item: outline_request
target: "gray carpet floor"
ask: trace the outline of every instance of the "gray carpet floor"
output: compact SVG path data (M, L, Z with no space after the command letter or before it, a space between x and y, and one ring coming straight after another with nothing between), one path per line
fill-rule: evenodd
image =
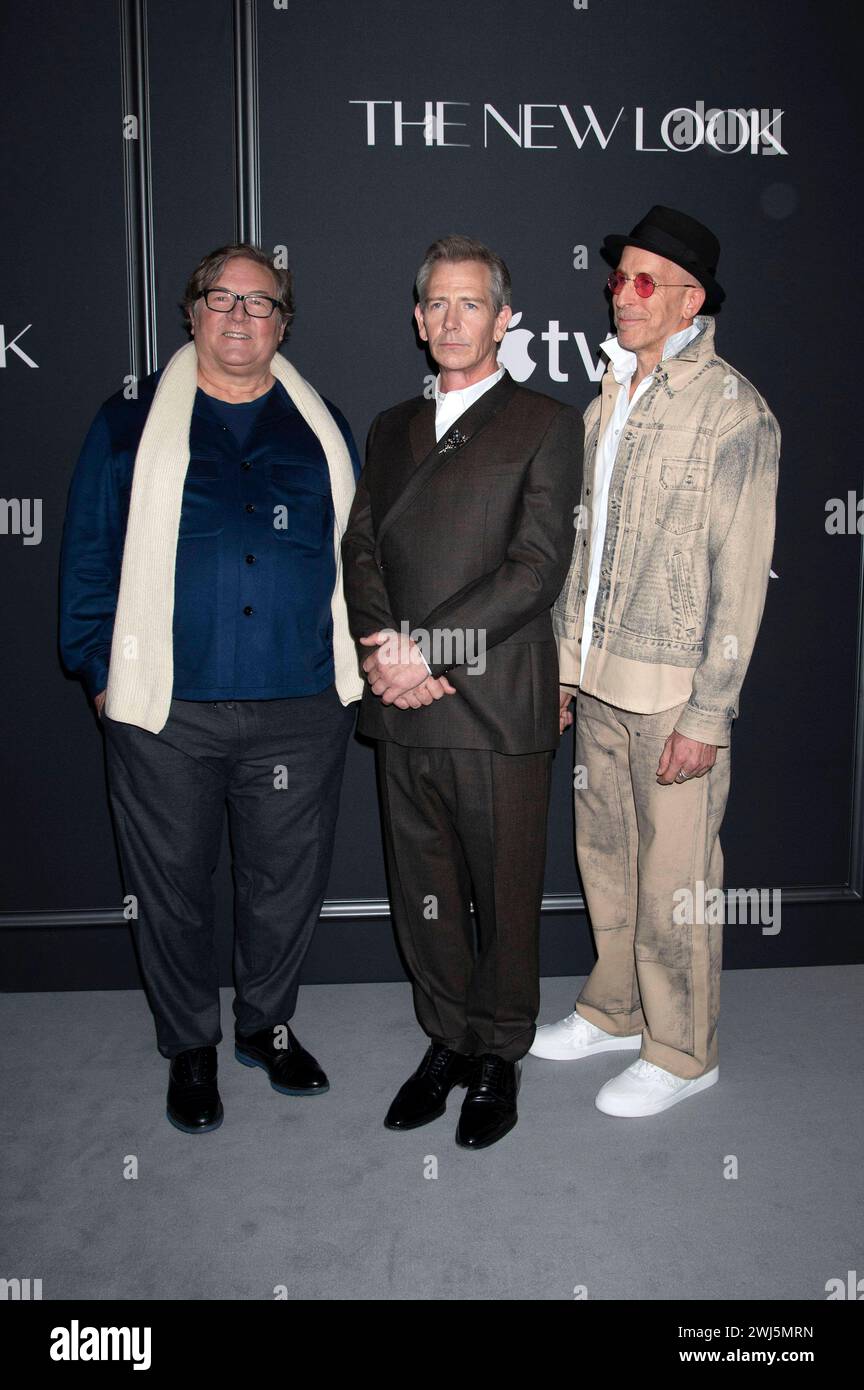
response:
M381 1124L388 1102L424 1052L406 984L306 986L292 1026L330 1074L331 1092L313 1099L275 1094L262 1070L244 1068L233 1059L231 993L224 991L220 1078L226 1121L212 1135L188 1136L173 1129L163 1116L168 1064L155 1050L150 1015L142 992L23 994L2 996L3 1180L2 1277L41 1278L43 1299L274 1299L395 1300L569 1300L574 1298L648 1300L824 1300L826 1280L864 1269L861 1043L864 966L730 972L724 976L719 1085L655 1118L623 1120L602 1116L592 1104L598 1088L636 1057L619 1053L571 1063L525 1062L517 1128L490 1150L466 1153L453 1143L462 1090L452 1092L447 1116L408 1134L391 1134ZM581 980L544 980L541 1023L569 1013Z

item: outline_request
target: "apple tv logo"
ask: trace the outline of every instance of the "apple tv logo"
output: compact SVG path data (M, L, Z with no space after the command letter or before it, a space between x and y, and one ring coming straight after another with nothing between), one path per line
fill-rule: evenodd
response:
M508 329L499 346L498 357L499 364L504 366L513 379L520 383L526 381L535 370L537 364L533 361L528 350L528 345L535 336L530 330L518 327L523 315L521 311L512 316Z
M562 346L575 342L587 380L596 384L602 377L606 366L602 356L594 359L586 334L580 331L572 332L561 330L559 320L549 320L545 330L539 334L540 340L547 345L545 367L550 381L558 383L570 382L570 371L564 369L561 358ZM498 360L515 380L521 384L530 378L538 365L529 352L529 344L537 335L523 327L518 327L524 317L522 311L513 314L507 332L499 345Z

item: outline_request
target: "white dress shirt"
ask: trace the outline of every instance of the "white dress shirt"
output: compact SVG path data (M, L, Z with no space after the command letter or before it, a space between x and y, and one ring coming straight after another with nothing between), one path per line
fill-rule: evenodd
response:
M632 409L651 384L653 372L645 376L629 398L630 383L637 366L636 354L620 345L616 336L612 335L600 345L600 350L609 358L614 378L619 384L619 392L611 419L597 446L594 474L594 501L590 542L591 563L586 598L581 647L581 661L583 670L592 635L594 613L599 586L601 565L606 533L609 491L614 464L621 433ZM694 323L670 337L665 343L661 361L673 357L702 330Z
M466 409L501 380L505 373L505 369L502 365L495 372L479 381L461 390L441 391L441 382L440 373L436 380L435 392L436 410L435 421L436 441L440 441Z

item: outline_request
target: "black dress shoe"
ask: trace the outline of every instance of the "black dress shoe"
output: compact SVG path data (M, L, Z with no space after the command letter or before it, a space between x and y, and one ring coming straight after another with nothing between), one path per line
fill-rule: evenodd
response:
M493 1054L484 1054L476 1059L475 1067L462 1108L456 1134L456 1143L465 1148L480 1149L495 1143L513 1128L518 1121L516 1098L520 1084L521 1062L508 1061Z
M260 1067L268 1071L271 1087L279 1093L296 1096L322 1095L329 1090L328 1078L314 1057L303 1048L287 1025L279 1025L280 1033L283 1027L287 1036L285 1047L277 1047L273 1027L245 1036L235 1033L235 1058L248 1067Z
M223 1121L224 1113L217 1086L217 1054L215 1045L184 1050L171 1060L166 1115L172 1126L186 1133L202 1133L217 1129Z
M403 1084L392 1103L384 1120L385 1127L396 1130L409 1130L426 1124L444 1113L448 1094L454 1086L466 1084L473 1059L454 1051L441 1044L431 1043L417 1071Z

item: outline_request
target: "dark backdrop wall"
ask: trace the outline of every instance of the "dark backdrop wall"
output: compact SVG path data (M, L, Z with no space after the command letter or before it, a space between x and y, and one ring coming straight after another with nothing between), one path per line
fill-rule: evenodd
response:
M681 207L715 227L723 245L719 275L729 294L716 328L720 350L765 394L783 429L778 536L764 623L734 732L733 786L724 832L728 886L782 891L780 927L727 926L727 967L861 960L862 871L862 542L855 505L864 496L851 363L837 306L851 297L829 277L840 253L858 152L848 11L839 34L836 9L795 0L727 3L542 0L376 0L183 0L45 0L38 6L10 0L3 17L6 218L0 342L0 386L4 407L0 516L4 673L1 964L5 989L133 986L138 983L105 799L101 733L79 686L62 675L56 648L57 561L67 487L83 435L100 402L132 375L153 371L184 341L176 300L202 253L238 235L286 252L296 276L298 312L288 355L347 414L360 444L376 411L429 386L430 369L411 328L413 274L431 238L461 230L490 242L511 264L517 313L503 357L516 378L583 408L598 388L598 344L610 329L599 246L607 231L626 231L655 201ZM355 739L350 750L328 903L306 969L309 980L400 978L387 912L372 750ZM571 733L556 758L544 915L543 970L585 972L593 958L572 851ZM223 979L230 979L230 873L226 852L218 871ZM835 535L825 527L829 499L843 499L847 524Z

